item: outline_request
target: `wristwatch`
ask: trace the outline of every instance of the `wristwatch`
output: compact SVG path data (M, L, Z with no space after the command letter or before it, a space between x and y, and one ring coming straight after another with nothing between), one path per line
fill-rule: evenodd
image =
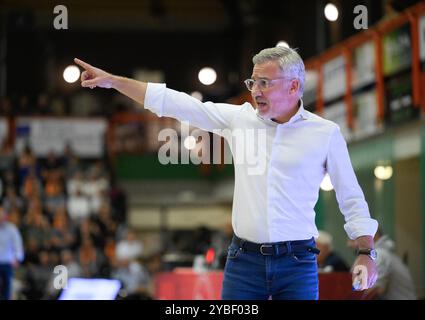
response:
M357 249L357 255L363 254L369 256L369 258L373 260L374 262L377 258L377 251L374 249L368 248L366 249Z

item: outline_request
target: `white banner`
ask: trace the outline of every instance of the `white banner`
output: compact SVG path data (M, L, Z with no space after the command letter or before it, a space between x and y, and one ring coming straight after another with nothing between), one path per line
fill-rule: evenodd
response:
M310 109L310 110L314 110L314 106L312 105L316 102L317 96L318 74L319 73L315 70L306 70L305 83L303 97L304 107Z
M323 117L336 123L340 128L342 134L347 142L351 141L352 137L352 132L348 125L347 120L347 109L346 105L344 101L339 101L330 105L324 108Z
M107 121L104 119L68 119L46 118L18 118L16 124L16 141L15 146L17 151L20 152L26 144L29 144L36 156L46 156L51 150L61 155L68 144L77 156L92 158L100 157L104 154L105 139L105 135L107 128Z
M370 41L358 47L354 51L353 57L352 74L352 88L356 89L362 86L372 83L376 81L375 68L375 47L374 42Z
M324 64L324 83L323 92L324 100L327 101L331 100L334 98L344 95L346 91L346 72L345 68L346 62L344 56L340 56L329 61Z
M353 96L353 105L355 134L355 139L358 140L380 132L382 128L378 125L377 116L377 103L376 90L375 89Z

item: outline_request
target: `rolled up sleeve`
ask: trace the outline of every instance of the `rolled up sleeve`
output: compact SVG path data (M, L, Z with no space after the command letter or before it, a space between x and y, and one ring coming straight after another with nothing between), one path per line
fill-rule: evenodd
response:
M345 221L344 228L349 238L353 240L361 236L374 236L378 227L378 222L371 218L368 206L366 202L361 188L359 185L351 163L346 143L338 127L336 127L331 137L327 158L327 171L333 184L340 210L344 216Z
M165 84L155 83L148 83L146 92L145 96L144 107L149 110L161 117L163 116L163 108L166 86Z

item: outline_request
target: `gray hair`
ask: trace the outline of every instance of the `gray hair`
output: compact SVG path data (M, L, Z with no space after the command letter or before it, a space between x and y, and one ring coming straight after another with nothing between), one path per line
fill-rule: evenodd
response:
M270 61L277 61L280 69L285 75L296 78L298 79L300 84L299 91L300 96L302 96L304 90L305 74L305 67L302 59L295 49L281 46L276 47L263 49L259 53L254 56L252 60L254 64L261 64Z

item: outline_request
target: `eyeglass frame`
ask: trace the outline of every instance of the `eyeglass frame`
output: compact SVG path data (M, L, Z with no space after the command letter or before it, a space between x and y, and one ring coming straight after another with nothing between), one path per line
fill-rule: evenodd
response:
M251 78L245 79L244 81L245 85L248 90L248 91L252 92L253 86L254 88L255 83L258 83L258 81L263 81L267 84L265 86L259 85L260 90L264 90L269 88L271 87L270 84L275 81L285 79L295 79L291 77L279 77L277 78L270 79L266 78L260 78L256 80ZM251 89L249 88L248 81L253 81L253 85L252 85Z

